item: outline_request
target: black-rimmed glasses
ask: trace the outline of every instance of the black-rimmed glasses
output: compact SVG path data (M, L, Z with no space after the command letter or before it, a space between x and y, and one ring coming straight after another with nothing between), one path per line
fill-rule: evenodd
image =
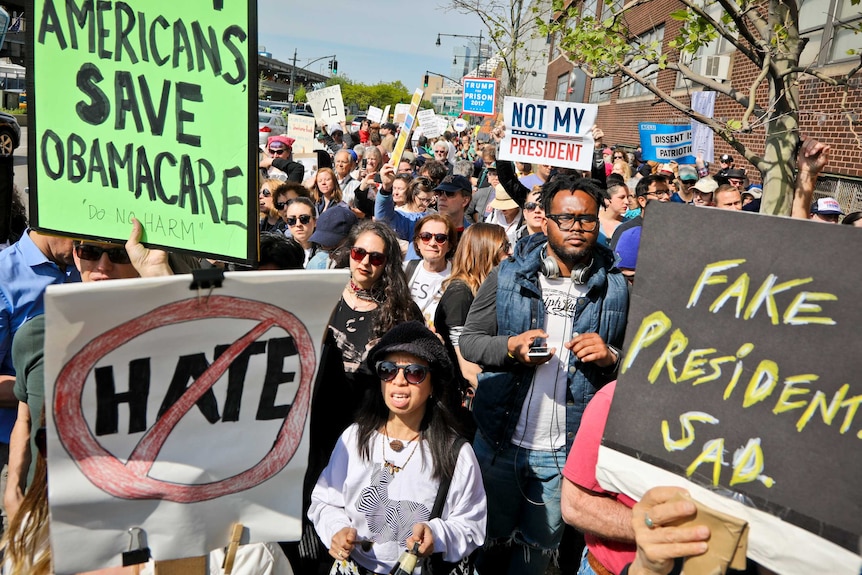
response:
M577 221L580 231L591 232L597 228L598 222L597 216L592 214L584 214L580 215L574 214L546 214L546 218L555 222L561 231L567 232L573 230Z

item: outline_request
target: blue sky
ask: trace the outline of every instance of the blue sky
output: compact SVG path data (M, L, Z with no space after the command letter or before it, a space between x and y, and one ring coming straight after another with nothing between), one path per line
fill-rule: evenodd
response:
M471 39L442 37L440 47L435 45L437 33L470 35L487 34L477 16L460 14L444 10L444 0L421 1L387 0L356 1L334 0L315 0L299 2L292 0L258 0L258 42L277 59L288 63L297 49L297 65L302 66L311 59L333 54L337 55L339 74L345 74L352 80L368 84L401 80L410 91L420 86L426 69L448 75L450 71L454 47L470 43ZM311 71L328 74L326 59L309 66Z

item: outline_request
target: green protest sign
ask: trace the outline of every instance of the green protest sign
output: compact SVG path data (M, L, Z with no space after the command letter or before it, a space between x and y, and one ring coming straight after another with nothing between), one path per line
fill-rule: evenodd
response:
M97 239L125 240L130 233L132 216L140 220L145 228L144 241L151 245L236 261L247 261L256 257L257 212L255 167L257 163L256 110L249 95L257 92L256 3L252 1L196 0L132 0L108 2L89 0L35 0L30 16L29 126L31 219L35 228Z

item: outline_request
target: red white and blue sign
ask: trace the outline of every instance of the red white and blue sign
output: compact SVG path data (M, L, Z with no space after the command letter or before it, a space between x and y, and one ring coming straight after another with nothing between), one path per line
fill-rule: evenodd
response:
M464 114L487 116L494 116L497 91L497 79L493 78L475 78L465 77L463 80L464 84L463 91L463 102L462 106Z

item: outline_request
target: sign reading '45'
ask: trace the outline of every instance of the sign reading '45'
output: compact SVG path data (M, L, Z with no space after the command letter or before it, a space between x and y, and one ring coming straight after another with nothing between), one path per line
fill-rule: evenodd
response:
M322 121L326 124L345 122L346 118L341 89L340 85L334 85L323 89L307 93L308 102L311 106L314 114L315 120L319 122Z

